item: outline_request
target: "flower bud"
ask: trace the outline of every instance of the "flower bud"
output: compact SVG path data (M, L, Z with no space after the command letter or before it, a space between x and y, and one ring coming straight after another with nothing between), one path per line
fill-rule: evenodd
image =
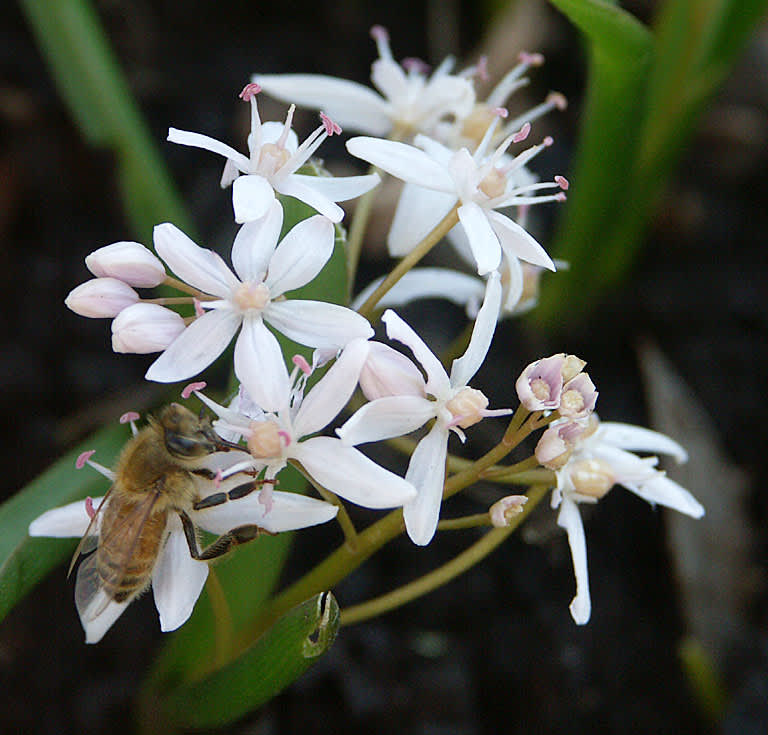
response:
M582 372L567 382L563 387L559 411L560 415L572 419L581 418L590 414L594 409L598 394L593 383L588 374Z
M372 340L368 356L360 374L359 383L364 394L369 401L388 396L411 395L424 397L426 395L425 382L421 372L411 360L401 353L388 346Z
M574 355L569 354L564 356L565 357L562 371L563 382L566 383L582 372L587 362Z
M507 496L494 503L489 510L490 518L492 525L496 527L508 527L515 516L523 512L523 507L528 499L526 495L514 495Z
M115 352L145 354L165 350L185 329L184 321L178 313L157 304L137 303L123 310L112 322L112 347Z
M556 470L561 468L567 461L570 456L572 449L572 444L565 440L556 426L552 426L545 430L539 440L534 453L537 459L541 465L549 469Z
M563 384L562 369L565 362L565 355L561 353L550 357L541 359L527 366L516 382L516 388L521 404L530 411L553 410L558 408Z
M112 277L138 288L148 288L156 286L163 282L166 276L166 271L161 261L144 246L136 242L121 241L98 249L87 256L85 260L86 265L91 272L98 277Z
M71 291L65 300L65 305L79 315L94 318L111 318L120 314L123 310L139 301L139 296L131 287L122 281L114 278L105 277L92 279L80 285Z

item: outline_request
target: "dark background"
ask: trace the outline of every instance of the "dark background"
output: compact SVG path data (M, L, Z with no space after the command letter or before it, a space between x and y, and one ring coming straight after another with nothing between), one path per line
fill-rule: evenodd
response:
M526 733L765 732L768 728L768 649L764 578L766 505L762 480L766 439L766 319L764 234L768 221L765 174L768 36L764 29L706 115L660 207L634 274L585 321L555 336L535 334L524 321L503 324L477 383L497 405L510 405L514 378L527 363L551 351L574 351L585 358L601 393L598 409L604 419L649 423L635 350L639 337L653 339L700 398L730 459L748 473L745 513L753 538L744 566L731 572L750 582L736 620L739 640L715 659L731 696L723 726L712 724L693 698L676 650L686 627L672 568L678 550L668 545L664 516L621 489L613 491L586 520L594 616L587 627L576 627L567 610L574 588L568 545L545 509L532 524L534 544L514 538L474 571L427 597L381 619L343 630L329 654L284 695L230 731L240 733ZM66 111L17 6L7 2L0 11L0 227L4 261L0 274L6 318L0 324L0 409L5 417L3 443L4 495L10 495L85 434L130 408L145 411L161 393L141 381L149 359L110 352L108 322L78 318L62 305L67 292L87 277L82 258L98 246L134 237L122 211L110 154L86 146ZM111 0L97 3L102 20L166 160L186 200L203 244L228 246L233 233L229 194L218 189L221 161L213 155L163 143L169 125L199 131L241 147L247 112L235 96L254 70L320 72L365 81L375 52L367 30L376 22L390 28L394 57L419 56L434 61L449 52L472 61L486 31L476 2L400 2L188 3ZM43 583L0 626L0 731L37 733L129 733L132 697L161 640L150 595L131 607L99 646L86 647L63 568ZM556 144L534 167L544 175L569 172L584 83L583 59L576 34L559 15L542 4L532 2L507 40L496 25L497 49L541 50L549 63L534 73L520 110L557 88L571 99L569 110L539 123L535 130L555 135ZM380 594L448 559L475 539L472 532L445 535L425 550L397 542L337 590L342 603ZM299 536L291 568L305 565L338 541L336 529L322 529ZM447 340L464 325L461 311L428 305L424 322L438 323L434 341ZM330 167L340 172L351 165L339 143L322 147ZM362 276L379 274L384 264L374 241L363 265ZM539 238L546 245L553 212L539 214ZM478 512L472 498L451 503L450 513ZM482 451L489 436L478 430L468 451ZM285 106L263 107L263 119L281 119ZM629 8L647 21L650 10L638 1ZM315 125L310 114L298 118L305 133Z

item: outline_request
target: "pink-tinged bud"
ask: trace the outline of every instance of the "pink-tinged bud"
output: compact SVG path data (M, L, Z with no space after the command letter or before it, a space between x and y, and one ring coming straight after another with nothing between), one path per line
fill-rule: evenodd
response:
M164 351L184 330L185 326L184 321L178 313L157 304L138 303L122 311L112 322L112 347L115 352L143 354Z
M539 463L546 468L554 470L560 469L567 462L572 450L572 445L564 439L557 427L549 427L544 432L540 438L534 453Z
M521 495L507 496L494 503L489 510L490 519L493 526L498 527L508 527L516 516L523 512L523 507L528 500L527 496Z
M369 401L388 396L410 395L426 397L426 387L424 379L420 371L411 360L401 353L386 345L374 341L371 342L368 356L360 374L359 383L364 394Z
M560 415L571 419L582 418L590 414L594 409L598 394L595 387L588 374L582 372L567 382L563 387L559 411Z
M468 428L482 420L490 400L479 390L467 386L462 389L451 399L446 403L446 407L451 414L453 418L451 425L464 429Z
M65 305L79 315L92 318L113 318L120 314L123 310L139 301L139 295L128 285L122 281L114 278L95 278L84 283L72 290L65 300Z
M606 461L598 459L586 459L575 462L569 470L569 476L575 491L581 495L598 499L602 498L615 484L616 478L611 467Z
M97 277L110 277L118 279L136 288L152 288L163 282L166 277L166 271L161 261L150 251L144 246L136 242L121 241L98 249L88 255L85 259L85 263L89 270Z
M583 360L572 354L565 355L565 361L562 370L563 381L566 383L571 380L579 374L580 374L587 363Z
M563 384L562 369L565 362L565 355L561 353L535 362L526 367L516 382L516 388L521 404L530 411L553 410L558 408Z

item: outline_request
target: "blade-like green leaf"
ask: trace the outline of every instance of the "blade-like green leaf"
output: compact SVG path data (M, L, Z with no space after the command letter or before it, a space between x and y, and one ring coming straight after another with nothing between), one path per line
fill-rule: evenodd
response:
M94 448L100 462L108 466L117 455L120 448L130 435L127 427L117 425L103 429L76 449L65 456L0 507L0 619L50 571L72 554L75 543L60 539L29 538L28 533L29 523L46 510L89 496L104 495L110 482L87 467L78 472L73 465L81 452Z
M158 719L172 727L207 728L222 726L239 718L269 700L297 678L332 645L339 627L339 607L331 593L321 593L295 607L278 620L255 644L236 660L204 679L182 686L158 701L146 701L142 716L153 722L153 731L160 731L157 727Z

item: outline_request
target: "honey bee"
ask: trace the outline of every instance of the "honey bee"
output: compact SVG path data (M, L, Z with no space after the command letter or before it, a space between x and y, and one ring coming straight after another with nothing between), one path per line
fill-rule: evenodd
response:
M207 561L227 553L232 547L252 540L265 530L255 525L242 525L224 534L203 550L199 549L196 529L187 511L212 507L247 495L262 483L253 479L227 492L216 492L201 499L194 476L213 480L216 474L203 466L206 457L216 452L242 448L219 437L213 429L208 418L199 417L175 402L167 406L125 445L118 460L113 484L95 512L70 564L70 574L79 555L93 551L79 566L75 588L75 598L78 611L83 621L95 619L111 602L126 603L149 587L154 568L166 538L166 530L171 514L176 513L180 518L191 556L196 560Z

